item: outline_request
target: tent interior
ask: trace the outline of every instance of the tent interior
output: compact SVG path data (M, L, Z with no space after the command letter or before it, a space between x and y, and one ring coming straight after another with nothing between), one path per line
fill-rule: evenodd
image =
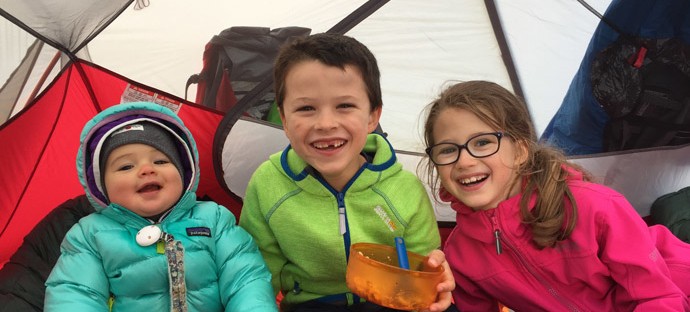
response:
M206 43L224 30L239 26L259 28L266 32L287 27L307 28L309 33L340 32L355 37L369 47L378 59L382 74L383 108L381 126L406 169L415 172L423 156L421 111L443 87L455 81L488 80L501 84L525 99L538 133L553 133L555 115L573 124L583 119L575 109L563 110L567 99L577 92L585 92L575 76L589 67L589 55L617 38L586 6L605 13L618 21L650 11L649 7L671 7L684 1L601 0L579 1L508 0L378 1L353 0L322 1L310 0L288 1L259 0L248 2L233 1L63 0L0 0L0 132L0 162L8 165L0 174L0 253L1 268L36 223L60 203L83 193L74 165L82 125L101 110L124 101L149 100L173 108L189 127L198 143L202 175L198 195L215 200L239 215L246 185L253 170L271 154L281 150L288 143L279 126L249 116L246 111L224 110L203 105L197 100L199 85L188 85L189 78L202 71ZM690 185L689 145L607 153L592 151L571 158L588 169L601 182L626 195L642 217L648 216L651 203L660 196ZM435 202L437 219L445 226L453 226L455 214L445 203ZM640 24L629 26L632 31L649 31L640 35L665 36L669 33L653 33L648 26L657 20L639 18ZM268 71L255 78L250 90L269 92ZM587 133L593 128L588 124L569 129L576 134ZM240 98L236 104L248 109L255 103ZM592 36L601 30L605 37Z

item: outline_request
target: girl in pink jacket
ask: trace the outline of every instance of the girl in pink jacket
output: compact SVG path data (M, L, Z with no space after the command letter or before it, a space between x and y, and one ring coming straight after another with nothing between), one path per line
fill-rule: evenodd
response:
M444 248L457 285L453 293L454 300L460 311L497 311L499 302L515 310L524 311L690 311L690 245L683 243L662 226L648 227L625 198L610 188L590 182L588 176L578 166L568 163L560 152L538 144L526 105L509 91L496 84L483 81L471 81L456 84L448 88L429 106L425 129L425 141L429 158L428 171L432 187L439 190L440 199L449 202L457 214L457 223Z

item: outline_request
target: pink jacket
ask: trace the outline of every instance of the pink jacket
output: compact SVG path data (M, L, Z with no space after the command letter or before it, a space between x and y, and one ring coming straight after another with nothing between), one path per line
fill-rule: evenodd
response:
M522 223L519 208L520 194L501 202L497 208L484 211L474 211L448 194L441 195L457 212L457 225L448 238L444 250L457 284L453 294L454 300L460 311L498 311L497 301L517 311L690 311L690 245L679 240L662 226L648 227L629 203L622 195L604 186L582 181L580 173L574 173L568 183L578 205L578 218L576 228L568 239L558 243L555 248L537 249L533 243L530 228ZM497 254L497 238L502 251ZM531 206L536 201L533 195Z

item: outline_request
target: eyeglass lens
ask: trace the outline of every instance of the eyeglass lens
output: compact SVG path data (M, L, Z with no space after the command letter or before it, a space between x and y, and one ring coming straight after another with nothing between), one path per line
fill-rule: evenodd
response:
M491 133L489 134L482 134L469 139L464 145L459 145L452 143L441 143L436 145L431 148L430 155L433 162L439 165L451 164L457 161L463 148L467 150L471 156L478 158L487 157L497 152L499 148L499 135L495 133Z

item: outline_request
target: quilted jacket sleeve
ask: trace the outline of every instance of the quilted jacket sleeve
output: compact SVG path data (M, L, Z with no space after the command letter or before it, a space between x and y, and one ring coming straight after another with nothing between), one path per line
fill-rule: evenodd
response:
M224 208L220 206L217 226L216 247L216 262L218 266L220 294L226 311L277 311L277 306L270 282L271 276L262 257L253 239L244 229L237 225L234 215Z
M109 286L99 254L89 245L81 224L77 222L66 235L61 247L61 255L46 282L46 294L44 311L108 311Z
M262 205L259 198L257 187L258 182L263 175L261 172L265 171L266 166L262 165L255 173L249 183L244 200L242 212L240 219L240 225L250 233L255 239L272 275L272 286L276 295L281 287L280 276L280 272L287 261L266 219L262 210Z

